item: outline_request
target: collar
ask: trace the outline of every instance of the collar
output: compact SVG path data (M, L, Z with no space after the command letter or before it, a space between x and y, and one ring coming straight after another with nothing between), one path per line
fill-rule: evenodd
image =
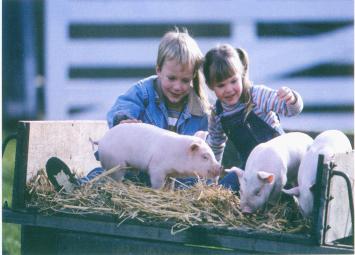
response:
M188 96L187 108L192 115L199 116L203 116L206 114L204 110L203 104L201 100L193 89L191 89L191 91Z
M239 112L245 109L247 104L238 102L236 104L232 105L228 105L219 100L217 100L213 107L212 111L215 116L217 116L217 115L221 117L224 116L228 116L234 114L235 112Z
M223 111L227 113L233 111L233 112L243 110L246 106L246 104L244 103L237 102L236 104L232 105L228 105L224 103L221 100L221 104Z
M185 108L185 113L188 113L195 116L204 116L205 114L203 106L201 99L197 96L196 92L192 89L188 95L187 101L187 105ZM157 79L154 80L155 96L155 101L157 104L161 104L160 103L164 97L161 87Z

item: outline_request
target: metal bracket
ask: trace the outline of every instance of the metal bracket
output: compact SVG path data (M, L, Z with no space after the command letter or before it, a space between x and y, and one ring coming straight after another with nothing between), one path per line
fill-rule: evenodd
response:
M345 181L347 186L349 202L350 213L351 215L352 228L354 228L354 207L352 190L351 183L349 176L346 173L339 171L331 169L330 173L330 177L329 182L330 183L332 177L334 176L338 176L342 177Z

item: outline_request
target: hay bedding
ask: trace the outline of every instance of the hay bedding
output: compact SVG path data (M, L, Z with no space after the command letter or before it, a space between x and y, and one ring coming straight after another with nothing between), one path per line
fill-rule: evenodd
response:
M176 190L156 190L127 181L119 183L111 179L106 173L99 176L69 194L62 192L55 192L48 180L45 173L42 169L38 175L29 182L28 189L30 197L28 205L47 215L58 213L77 214L112 215L116 217L119 225L128 220L133 219L143 222L168 222L172 223L171 233L175 234L196 225L204 225L218 227L251 229L292 233L309 231L309 223L303 220L292 200L284 201L271 208L267 212L246 216L242 214L239 205L239 198L229 190L216 186L207 186L201 181L188 189Z

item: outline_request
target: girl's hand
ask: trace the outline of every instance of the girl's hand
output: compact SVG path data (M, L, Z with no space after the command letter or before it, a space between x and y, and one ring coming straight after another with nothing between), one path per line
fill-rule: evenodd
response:
M278 96L280 100L285 100L287 105L294 104L296 103L297 99L296 97L290 88L286 87L280 87L277 92L277 96Z
M123 120L118 124L131 123L142 123L142 121L141 120L133 119L125 119L127 120Z

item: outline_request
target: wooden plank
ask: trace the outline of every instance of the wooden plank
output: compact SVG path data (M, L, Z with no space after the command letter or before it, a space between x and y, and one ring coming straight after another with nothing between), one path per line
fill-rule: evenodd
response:
M102 118L109 108L105 108L109 99L102 96L99 103L93 103L90 80L99 80L98 77L87 76L71 79L69 71L75 68L96 67L104 73L110 73L106 78L117 75L115 70L107 71L101 69L107 67L124 68L117 73L123 76L142 74L139 70L133 74L125 73L124 67L154 68L157 48L160 38L142 38L143 34L128 34L126 38L121 38L121 34L114 30L119 39L105 38L70 38L70 28L73 24L106 26L110 24L121 26L125 29L129 26L149 26L161 28L159 24L227 24L230 31L226 34L215 34L213 38L194 36L204 54L218 43L224 42L244 48L249 52L251 63L251 77L255 84L277 82L282 85L290 86L280 77L324 63L335 64L352 64L352 55L345 52L353 52L353 27L350 25L315 36L273 37L258 37L258 25L272 22L282 24L302 22L309 23L353 23L353 3L349 0L282 1L268 0L264 1L250 0L247 4L240 0L233 1L223 0L217 2L200 0L192 1L185 0L169 2L161 0L151 1L146 0L134 1L100 1L63 0L65 1L47 1L45 7L46 21L46 55L47 85L45 89L47 119L67 119ZM323 84L323 89L317 90L321 96L307 92L301 95L312 97L311 103L322 101L322 99L332 102L343 99L347 102L352 102L352 93L348 93L349 88L343 94L329 97L328 88L338 87L340 80L333 84L329 82ZM88 87L83 90L71 90L73 80L82 80L83 83L88 82ZM314 83L321 83L309 77L305 82L310 89ZM74 108L85 108L86 110L72 114ZM80 102L75 102L75 96L88 94L85 98L80 96ZM113 95L108 91L102 90L101 94ZM115 94L122 94L125 90L120 89ZM138 80L144 77L130 77ZM332 47L335 45L342 45L342 47ZM348 88L353 87L350 81ZM132 39L131 35L139 37Z
M236 0L232 1L228 0L213 1L197 0L193 1L183 0L173 2L161 0L149 1L150 0L136 1L89 1L76 1L70 1L69 9L71 19L78 21L84 20L95 21L120 20L136 22L145 22L153 20L165 21L174 20L185 20L193 18L195 20L221 20L232 19L236 17L243 20L249 19L268 20L296 20L305 19L309 20L338 19L353 19L353 3L349 0L325 0L302 1L286 0L282 1L268 0L261 1L255 0L249 0L247 3L242 0ZM110 6L110 12L107 11L108 5Z
M335 129L341 130L346 133L353 134L354 130L354 112L344 112L346 113L341 112L337 113L321 112L319 113L303 113L294 117L290 118L280 116L283 128L291 130L297 130L305 132L309 132L310 129L314 132L321 132L326 130Z
M155 241L155 242L139 239L129 239L122 237L115 237L104 235L98 235L80 232L70 232L59 229L26 226L22 228L23 238L21 242L23 254L144 254L148 255L171 254L235 254L235 250L227 249L210 248L204 247L192 246L176 243ZM237 254L250 254L242 252Z
M112 39L100 40L96 39L84 40L70 40L66 47L68 54L65 59L68 65L118 65L139 66L155 66L160 38L154 39L138 38L136 39ZM230 37L217 37L215 38L196 38L196 40L203 53L206 53L211 47L216 45L222 41L225 43L237 44ZM99 52L99 58L97 54L88 54L88 52Z
M292 252L301 254L312 253L338 253L353 253L353 249L336 247L323 247L315 245L310 237L294 234L274 233L249 230L231 230L224 228L212 228L204 227L194 228L171 236L169 226L159 226L152 224L143 224L125 223L119 226L114 222L88 220L87 217L79 217L43 216L38 214L22 213L17 213L15 217L12 212L5 211L5 219L11 219L11 222L24 224L24 225L56 229L58 233L66 230L68 234L78 232L90 234L94 234L98 239L101 236L110 236L113 238L124 238L136 241L143 240L148 243L153 243L153 247L157 243L161 243L170 242L178 245L187 244L191 247L206 246L211 246L222 249L223 248L227 250L231 249L244 252L261 253L279 253L283 254Z
M76 171L79 176L85 175L88 172L101 164L95 159L93 150L89 138L96 140L102 137L108 128L106 122L107 121L31 121L29 122L23 122L30 127L29 137L27 169L27 181L37 173L39 169L44 169L46 163L49 158L55 156L61 158L72 170Z
M320 105L325 104L334 105L353 104L354 100L354 94L353 77L320 77L318 78L303 78L281 79L271 81L268 83L266 85L272 88L277 89L283 86L287 86L293 89L299 93L302 97L305 106L310 105Z
M20 210L25 208L25 194L26 188L25 190L26 180L26 173L28 165L28 158L29 136L30 128L28 124L23 122L18 123L17 132L16 152L15 161L15 169L13 182L12 203L12 207L16 210Z
M298 38L289 38L263 39L255 40L253 44L243 45L242 41L238 42L238 44L242 43L241 47L244 47L249 53L250 57L251 77L255 80L264 79L269 79L281 76L287 73L315 65L316 64L330 62L338 60L344 63L352 63L352 57L343 53L347 51L352 52L354 47L351 42L353 37L353 26L349 26L344 28L331 32L312 37ZM343 47L334 48L333 45L343 45ZM281 61L286 55L287 57L287 61ZM308 54L300 54L300 52L305 52ZM272 61L273 65L269 65Z
M353 230L354 226L352 226L347 185L346 181L342 177L338 176L333 176L330 181L328 189L329 189L329 198L331 199L328 204L328 212L325 224L325 226L328 230L326 231L325 240L325 244L330 244L334 241L338 239L347 237L353 234ZM336 166L333 170L342 172L346 174L349 178L351 185L351 192L354 193L354 151L348 153L338 154L335 157L334 162ZM327 228L329 225L329 229Z
M67 82L66 73L67 66L66 57L69 53L67 51L67 37L66 39L67 32L67 28L66 24L68 19L68 1L46 1L44 5L44 19L46 22L45 27L45 49L44 56L46 56L45 62L46 78L46 85L44 88L46 103L45 105L46 109L46 118L53 119L67 119L65 97L69 94L62 88L65 87Z

